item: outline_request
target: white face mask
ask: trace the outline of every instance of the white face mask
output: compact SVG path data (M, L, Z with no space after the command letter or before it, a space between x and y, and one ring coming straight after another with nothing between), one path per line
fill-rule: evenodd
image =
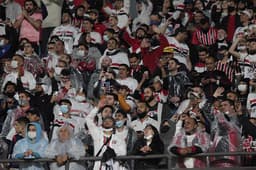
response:
M237 50L241 51L242 50L246 50L248 48L245 46L239 46L238 45Z
M251 112L250 117L252 118L256 118L256 111L255 110Z
M228 111L224 112L224 114L229 115L230 113L231 112Z
M28 132L27 136L31 139L35 139L36 137L36 132L34 131L28 131Z
M4 39L0 40L0 46L3 46L4 44Z
M58 75L60 75L63 68L59 67L56 67L55 69L55 73Z
M85 101L85 96L83 96L77 95L75 98L76 101L81 102Z
M16 60L12 60L11 63L11 67L15 69L16 68L18 67L18 62Z
M238 86L238 90L241 92L243 92L247 91L247 85L245 84L239 84Z
M103 35L103 40L107 42L109 39L108 35Z
M84 50L78 50L77 53L78 56L83 57L85 53Z
M113 130L113 128L103 128L103 131L108 132L114 131Z
M153 138L153 135L147 135L149 136L144 136L144 139L149 140Z

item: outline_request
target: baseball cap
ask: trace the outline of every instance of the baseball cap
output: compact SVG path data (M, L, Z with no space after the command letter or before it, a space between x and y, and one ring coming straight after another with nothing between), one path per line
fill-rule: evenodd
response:
M252 15L248 10L244 10L240 13L242 13L246 15L250 18L252 17Z
M163 84L163 80L158 76L157 76L153 79L153 83L160 82L162 84Z
M173 53L174 52L174 48L172 46L168 46L163 49L163 53Z

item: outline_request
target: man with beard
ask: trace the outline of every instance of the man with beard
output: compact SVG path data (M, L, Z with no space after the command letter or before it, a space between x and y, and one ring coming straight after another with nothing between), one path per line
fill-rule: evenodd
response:
M100 67L101 68L96 69L92 74L90 78L90 80L88 84L87 93L87 97L89 98L93 98L98 97L93 94L93 90L90 89L94 89L95 86L98 86L94 84L96 84L99 81L101 76L105 75L107 71L109 66L111 65L112 61L110 57L106 56L107 57L103 57L102 60Z
M133 50L134 51L140 47L141 42L143 39L143 38L147 36L147 32L146 28L148 28L147 24L144 29L144 25L146 24L144 24L142 25L136 29L135 33L135 37L131 37L133 36L129 34L128 31L124 31L123 36L124 37L122 37L124 41L125 41L130 45Z
M27 38L32 43L34 47L38 47L40 38L40 33L42 21L42 14L37 12L36 13L37 5L34 0L25 0L24 5L24 9L21 14L16 20L14 24L14 26L15 28L20 30L20 34L19 39L23 38ZM36 50L37 52L37 48L35 48Z
M137 80L138 83L141 84L142 88L146 86L149 82L149 79L145 79L145 81L143 81L143 75L146 74L149 76L149 69L145 66L143 64L139 64L141 63L141 57L140 53L130 53L129 56L130 69L130 73L131 77L132 77Z
M144 94L143 92L144 98L144 100L148 108L148 115L152 118L158 121L159 125L163 120L167 120L171 118L172 114L172 113L168 104L167 103L159 102L158 97L158 95L156 95L154 87L149 86L144 89Z
M42 82L37 82L37 84L35 90L35 94L32 99L33 99L31 104L32 104L33 107L38 108L42 116L44 124L45 131L46 131L48 135L50 131L50 124L53 120L54 118L53 111L53 107L55 103L51 100L51 98L52 96L47 94L49 86L48 86Z
M146 125L151 124L159 130L160 125L157 121L153 119L148 115L149 111L149 108L146 103L147 102L139 101L137 103L137 119L132 121L130 126L137 132L138 137L143 137L141 136L143 131L146 126Z
M107 56L111 58L112 62L111 64L111 68L115 70L116 73L118 73L119 66L122 64L125 64L129 66L128 56L126 52L121 51L119 48L119 44L120 44L118 40L117 39L112 37L107 42L107 48L104 52L104 53L100 59L99 64L100 62L100 66L101 65L103 58Z

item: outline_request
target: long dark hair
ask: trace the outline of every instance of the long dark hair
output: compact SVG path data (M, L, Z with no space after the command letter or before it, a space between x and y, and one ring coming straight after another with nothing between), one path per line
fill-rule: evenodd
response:
M147 124L145 128L149 127L153 130L154 134L152 140L152 142L155 141L161 140L160 139L159 133L156 127L151 124Z

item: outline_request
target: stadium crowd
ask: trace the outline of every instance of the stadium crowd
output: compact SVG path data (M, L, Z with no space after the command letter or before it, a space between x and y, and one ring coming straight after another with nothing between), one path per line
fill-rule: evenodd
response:
M191 168L202 168L206 166L206 158L193 158L192 155L200 153L231 152L238 151L253 152L256 148L256 0L250 0L0 0L0 83L1 87L0 100L0 159L22 159L51 158L57 161L53 163L2 164L0 169L15 169L34 170L49 169L53 170L64 169L68 159L78 159L84 156L103 156L101 161L92 162L70 163L69 168L73 170L87 169L102 170L108 169L121 170L130 170L131 161L115 161L113 157L127 155L147 155L172 153L179 156L172 160L172 167ZM255 166L255 156L223 156L210 158L210 167ZM153 170L167 167L167 162L161 159L135 160L135 170Z

